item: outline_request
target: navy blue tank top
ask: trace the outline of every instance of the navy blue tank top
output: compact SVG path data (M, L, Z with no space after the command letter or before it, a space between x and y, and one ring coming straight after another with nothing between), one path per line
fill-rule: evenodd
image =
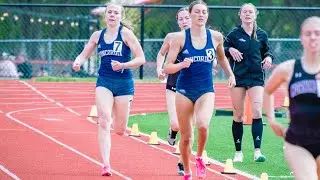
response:
M320 81L315 78L316 74L309 74L304 71L300 60L295 61L293 76L289 84L289 98L290 102L289 106L290 114L291 121L288 129L286 135L286 141L293 144L300 145L306 145L320 143Z
M120 33L122 29L122 25L121 27L120 25L117 37L112 43L108 44L104 41L104 35L106 31L106 28L102 30L98 41L98 54L101 59L101 62L100 67L98 72L99 76L109 77L114 78L127 79L132 78L132 73L130 69L125 69L121 74L121 70L119 71L113 71L112 68L111 64L111 60L119 61L119 62L123 63L127 62L131 60L131 51L129 47L125 44L122 38Z
M193 60L189 68L185 68L181 70L177 82L177 89L205 89L213 86L212 69L212 64L216 57L216 51L213 44L212 39L211 33L209 29L206 29L207 38L205 47L202 49L195 49L192 44L191 37L190 28L185 31L185 42L184 46L178 55L177 60L180 62L184 60L185 58L189 58Z

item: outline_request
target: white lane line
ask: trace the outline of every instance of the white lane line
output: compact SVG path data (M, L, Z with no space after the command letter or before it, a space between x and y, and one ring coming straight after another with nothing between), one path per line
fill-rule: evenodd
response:
M248 173L241 171L237 169L235 169L236 172L241 175L245 177L247 177L251 179L256 179L259 178ZM222 173L215 170L208 167L207 168L208 170L212 172L222 176L229 179L233 180L237 180L233 178L232 177L221 174ZM179 157L180 156L176 155L169 151L164 149L162 149L157 146L150 146L152 147L159 150L164 152L170 155L177 157ZM224 167L224 164L218 161L208 157L209 162L216 165L223 167ZM158 141L170 147L171 147L167 142L159 138L158 137ZM142 140L135 137L129 136L130 137L140 142L146 143L146 142ZM140 135L142 135L148 137L150 137L150 135L140 132L139 131ZM94 124L98 124L96 122L90 119L88 119L88 121ZM134 114L129 116L144 115L145 115L145 113L141 113L143 114ZM126 129L130 131L131 131L131 128L127 127ZM194 155L197 153L193 151L192 150L192 154ZM194 162L191 163L195 164Z
M16 180L20 180L20 178L16 175L7 169L2 165L0 163L0 170L1 170L13 179Z
M27 130L19 129L5 128L1 128L0 131L25 131Z
M45 131L48 133L57 133L72 134L97 134L97 131L81 131L77 132L73 131ZM0 132L8 132L12 131L15 132L13 131L20 132L24 132L28 131L28 130L24 128L25 129L18 129L2 128L1 130L0 128Z
M13 105L17 105L30 104L30 105L35 104L47 104L51 102L20 102L18 103L0 103L0 105L11 105L9 104ZM90 101L86 100L82 101L64 101L65 105L67 103L84 103L82 102L93 103L94 101L95 100Z
M33 98L27 97L19 97L19 95L16 96L18 97L6 97L1 99L4 100L27 100L31 101L34 100L38 100L42 98L38 97L31 97ZM90 100L94 100L94 97L86 97L72 96L68 95L70 96L61 96L61 97L58 95L53 95L57 97L56 98L62 99L66 100L64 99L79 99L83 100L81 99L85 100L89 99ZM48 97L47 95L46 97Z
M260 179L256 176L254 176L250 174L243 171L241 171L237 169L234 170L238 173L237 174L243 175L241 176L247 177L251 179ZM214 159L208 157L208 161L213 164L223 167L224 167L224 164ZM159 138L158 137L158 141L170 147L172 146L168 144L169 143L165 141ZM142 135L147 137L151 137L150 136L149 134L144 134L146 133L139 132L141 136ZM191 152L193 153L191 154L196 155L196 152L194 151ZM170 155L177 156L175 155L171 152L170 151ZM131 115L131 116L142 115L140 114L136 114L135 115ZM131 131L131 128L128 127L127 130ZM211 168L207 167L208 170L210 171L209 169ZM157 150L157 148L159 149L161 148L155 147ZM216 170L212 169L210 170L214 171ZM227 177L230 178L230 176ZM167 151L166 149L165 151Z
M13 111L6 113L6 117L10 118L11 119L17 123L25 127L30 129L35 132L45 137L59 145L65 148L94 163L102 167L103 167L103 165L102 163L83 153L61 142L56 139L37 129L13 117L12 115L15 113L29 111L37 110L46 109L63 108L61 107L46 107L42 108L38 108L28 109ZM131 180L131 178L124 175L119 172L118 172L113 169L112 168L111 172L127 180Z
M216 174L223 177L228 179L231 180L238 180L236 179L231 177L220 173L220 172L213 169L207 167L207 170ZM179 158L181 156L177 155L176 155L169 151L164 149L160 148L157 146L150 145L151 147L161 151L165 153ZM144 144L146 144L146 142L142 140L132 136L129 136L129 137L138 141ZM196 163L192 161L190 162L195 165ZM126 134L127 136L130 134ZM141 135L141 132L140 133Z
M254 176L242 171L235 169L237 173L243 176L253 179L258 179L258 177ZM212 172L223 176L232 180L237 180L229 176L226 176L215 170L208 167L207 169ZM167 150L159 148L160 147L152 146L154 148L167 153L168 154L172 156L178 157L180 157ZM220 162L215 160L208 157L210 163L215 164L222 167L224 166L224 164ZM168 146L170 146L167 142L161 139L159 139L159 142ZM47 109L60 108L58 107L48 107L44 108L37 108L33 110L43 109ZM145 141L135 138L131 137L131 138L141 142L146 143ZM148 137L150 137L150 135L140 132L141 135ZM87 106L75 106L72 108L79 107L89 107ZM194 154L197 153L193 151L192 153ZM126 128L129 130L132 128ZM22 111L24 111L23 109ZM19 112L21 112L20 110ZM137 115L139 115L138 113ZM95 122L94 124L96 124ZM193 161L192 163L194 163Z
M47 121L64 121L64 120L56 118L41 118Z
M58 102L50 98L44 94L28 83L24 81L18 81L20 82L28 87L35 92L41 96L45 99L53 103L54 103L59 106L64 108L72 113L76 115L81 116L81 115L70 108L65 106Z

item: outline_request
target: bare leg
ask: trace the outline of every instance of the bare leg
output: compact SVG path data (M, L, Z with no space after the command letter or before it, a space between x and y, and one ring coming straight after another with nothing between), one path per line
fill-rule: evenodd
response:
M190 148L193 134L192 136L192 121L191 121L193 114L194 109L193 107L193 103L188 98L184 96L177 92L176 97L176 106L178 119L180 130L181 136L180 143L179 148L180 146L180 152L184 167L185 173L186 174L191 174L190 164L191 146Z
M203 95L196 101L195 106L195 112L197 121L198 133L198 146L197 157L202 157L203 149L204 151L205 147L209 132L209 126L212 116L214 108L215 93L207 93Z
M114 108L114 123L113 128L114 126L115 132L119 135L123 135L125 132L127 125L129 117L130 109L130 105L132 101L133 97L132 95L126 95L122 96L119 96L115 97Z
M98 138L100 150L101 155L103 160L103 164L106 166L110 166L110 151L111 147L110 128L112 120L111 113L112 115L112 109L114 100L111 91L103 87L97 87L96 90L96 100L98 115L98 119L99 123L98 128Z
M290 143L285 142L285 146L284 151L285 158L288 163L291 170L292 170L296 180L307 180L305 179L312 180L318 180L317 173L317 164L314 158L309 151L302 147L290 144ZM318 159L318 165L319 163L319 157Z

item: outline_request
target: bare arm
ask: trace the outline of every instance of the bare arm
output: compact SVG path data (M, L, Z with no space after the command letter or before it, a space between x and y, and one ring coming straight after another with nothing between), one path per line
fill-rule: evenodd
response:
M180 51L182 48L185 37L184 36L184 32L179 32L175 38L172 41L168 54L166 63L164 65L164 72L167 74L173 74L181 70L185 66L182 66L181 62L176 64L174 64Z
M291 61L286 61L277 66L273 71L271 75L267 81L265 85L264 96L264 106L269 122L273 122L275 121L274 110L274 99L273 94L275 90L276 90L284 83L288 84L289 80L291 77L294 64L294 60L289 60Z
M224 48L223 41L223 37L221 33L217 32L213 33L212 34L212 35L215 41L219 43L216 48L217 56L217 61L218 61L220 66L225 72L228 76L229 77L234 76L234 75L231 68L227 58L226 59Z
M144 64L146 60L145 59L144 53L140 44L138 40L132 31L128 29L123 29L122 32L122 36L124 41L128 46L132 52L135 57L134 59L128 62L124 63L123 64L123 68L126 69L134 69Z
M92 54L96 48L97 44L101 31L95 31L91 36L88 42L85 46L82 52L76 58L74 63L79 65L79 66L83 65L83 64Z
M169 49L170 45L171 37L169 33L165 38L163 43L157 55L157 71L158 73L161 69L162 71L162 67L165 60L165 56Z
M286 129L284 126L277 122L276 123L274 112L274 100L273 93L276 89L280 87L282 83L284 83L288 84L290 77L291 79L293 68L294 70L294 62L292 59L291 61L287 61L282 63L275 68L267 82L265 87L264 94L264 100L263 102L264 108L266 112L270 126L276 135L281 137L285 137Z

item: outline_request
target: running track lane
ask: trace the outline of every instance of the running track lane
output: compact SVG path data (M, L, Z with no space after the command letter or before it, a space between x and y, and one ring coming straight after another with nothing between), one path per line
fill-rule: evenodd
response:
M142 104L145 108L150 106L150 104L163 109L162 112L166 112L165 95L165 84L161 83L136 83L135 88L136 92L134 98L133 107ZM45 92L45 94L49 94L53 92L60 97L61 92L62 93L76 94L80 95L76 98L82 98L80 93L85 93L83 92L89 93L92 98L91 101L94 105L95 102L94 97L95 87L95 83L66 83L62 82L56 83L46 82L44 83L29 83L38 89L42 92ZM231 109L232 107L231 99L229 95L229 91L226 83L215 83L215 90L216 94L215 101L215 109ZM282 87L276 91L275 96L275 106L280 108L283 104L285 89ZM148 105L144 104L148 103Z
M61 110L55 109L57 110L51 110L47 112L41 112L45 110L41 110L39 109L34 111L41 111L39 112L33 113L35 112L29 112L25 111L21 112L20 111L15 113L15 115L19 116L20 119L23 119L29 123L31 122L36 124L33 125L36 126L40 126L41 129L46 129L48 126L48 122L44 119L43 114L48 115L50 120L54 114L56 118L58 114L62 116L59 118L66 119L63 121L57 121L49 122L49 127L53 129L46 130L48 134L53 133L52 136L55 137L59 137L65 141L70 142L69 144L75 144L76 147L83 145L85 147L78 147L81 148L86 148L91 147L87 150L84 151L90 151L93 146L94 147L98 147L96 143L96 128L90 131L80 131L77 133L75 133L79 125L78 126L78 122L75 123L77 123L77 127L75 127L76 129L71 129L67 131L66 132L64 126L66 126L65 121L71 122L74 120L74 116L61 108L58 108ZM142 158L142 159L147 160L152 160L152 162L148 163L143 163L141 164L144 165L150 166L151 163L153 168L154 166L154 162L157 161L158 157L162 157L161 158L161 160L164 160L161 155L159 156L157 154L153 154L153 152L149 150L145 153L142 152L146 157L146 154L151 154L149 158L143 157ZM147 170L147 172L141 172L147 176L148 172L154 175L163 175L162 169L161 171L162 166L160 167L155 167L157 171L159 174L153 172L152 168L143 168L143 166L142 166L142 169ZM139 158L136 160L131 160L120 166L120 169L123 169L123 167L131 167L128 163L129 162L133 162L133 166L132 167L139 167L141 166L136 166L141 163L141 157L137 157ZM166 167L170 167L169 170L170 171L164 170L164 172L168 172L172 171L171 175L175 175L176 171L176 161L172 162L172 166L168 166L168 164L165 160L165 163L164 163ZM89 137L92 137L88 140L92 143L96 145L92 145L86 146L89 144L85 143L78 143L79 139L85 139ZM125 153L129 153L127 152L122 153L120 154L124 154L119 157L134 157L136 156L132 156L132 152L141 152L141 151L139 145L137 150L136 148L136 151L132 151L129 155L124 155ZM80 112L87 113L87 112L90 107L79 107L77 110ZM128 140L128 138L126 137L122 137L116 136L112 138L115 139L120 138L122 142ZM95 152L94 156L97 157L94 159L99 159L100 156L98 152ZM38 118L40 119L36 121L32 120L37 118L38 113L39 114L43 115ZM132 138L128 143L124 143L130 146L125 146L131 148L130 142L132 142ZM140 147L144 150L146 145L142 143L139 143L143 145ZM114 141L113 144L113 149L116 149L117 145L116 146ZM20 109L21 106L18 107L11 107L15 110L16 109ZM67 113L65 117L64 118L61 112ZM84 117L80 117L81 120L85 119L85 115ZM86 120L84 126L88 126ZM23 109L27 109L27 106L24 106ZM176 179L179 178L175 176L172 178ZM160 161L157 165L162 165ZM136 88L138 93L139 92L139 88ZM20 85L16 84L15 88ZM134 174L137 174L142 175L138 172ZM120 152L122 150L124 148L120 148ZM164 157L168 157L167 153ZM172 160L172 156L168 158ZM64 129L64 131L60 130L61 128ZM54 130L55 126L58 128ZM139 180L140 179L142 178L138 176ZM17 131L20 133L21 135L21 131ZM115 160L111 160L112 163ZM133 111L135 111L134 108L133 106ZM79 138L80 134L82 137ZM44 90L46 93L45 89L41 89ZM51 124L55 124L56 125L51 125ZM114 167L113 165L113 168L118 169ZM34 105L32 105L33 109ZM171 152L173 151L171 148ZM90 136L94 135L93 137ZM35 118L32 117L35 116ZM72 124L71 127L73 127ZM31 91L26 91L29 92ZM39 100L41 99L40 97ZM77 105L79 104L78 102ZM72 132L74 133L69 133ZM113 140L116 141L118 140ZM134 144L133 147L135 146ZM98 148L93 148L96 149ZM136 163L139 162L138 164ZM99 174L99 169L98 172ZM150 172L148 171L151 170Z
M7 113L7 117L13 120L17 123L21 123L25 127L9 127L5 125L6 128L15 130L3 132L5 137L9 138L7 141L7 146L18 145L17 141L22 142L26 142L15 148L21 153L17 156L15 151L9 151L4 160L6 166L13 170L17 176L23 179L40 179L46 176L51 179L68 179L73 177L82 178L99 178L100 169L99 164L88 161L84 158L56 143L61 142L67 146L85 154L96 160L100 160L97 141L96 125L83 121L85 117L70 119L70 112L58 110L62 107L47 107L22 110L19 110ZM112 132L112 138L113 144L111 156L111 160L112 168L124 175L133 179L182 179L176 175L176 163L179 157L164 152L147 145L144 140L137 141L127 136L118 136ZM64 121L47 121L36 118L30 118L30 113L37 114L49 114L53 112L59 112L61 120L67 119ZM208 171L208 179L235 179L221 176L220 173L213 173ZM17 165L19 159L25 159ZM77 105L69 108L77 109ZM236 179L246 179L237 176ZM7 121L14 124L13 121Z

